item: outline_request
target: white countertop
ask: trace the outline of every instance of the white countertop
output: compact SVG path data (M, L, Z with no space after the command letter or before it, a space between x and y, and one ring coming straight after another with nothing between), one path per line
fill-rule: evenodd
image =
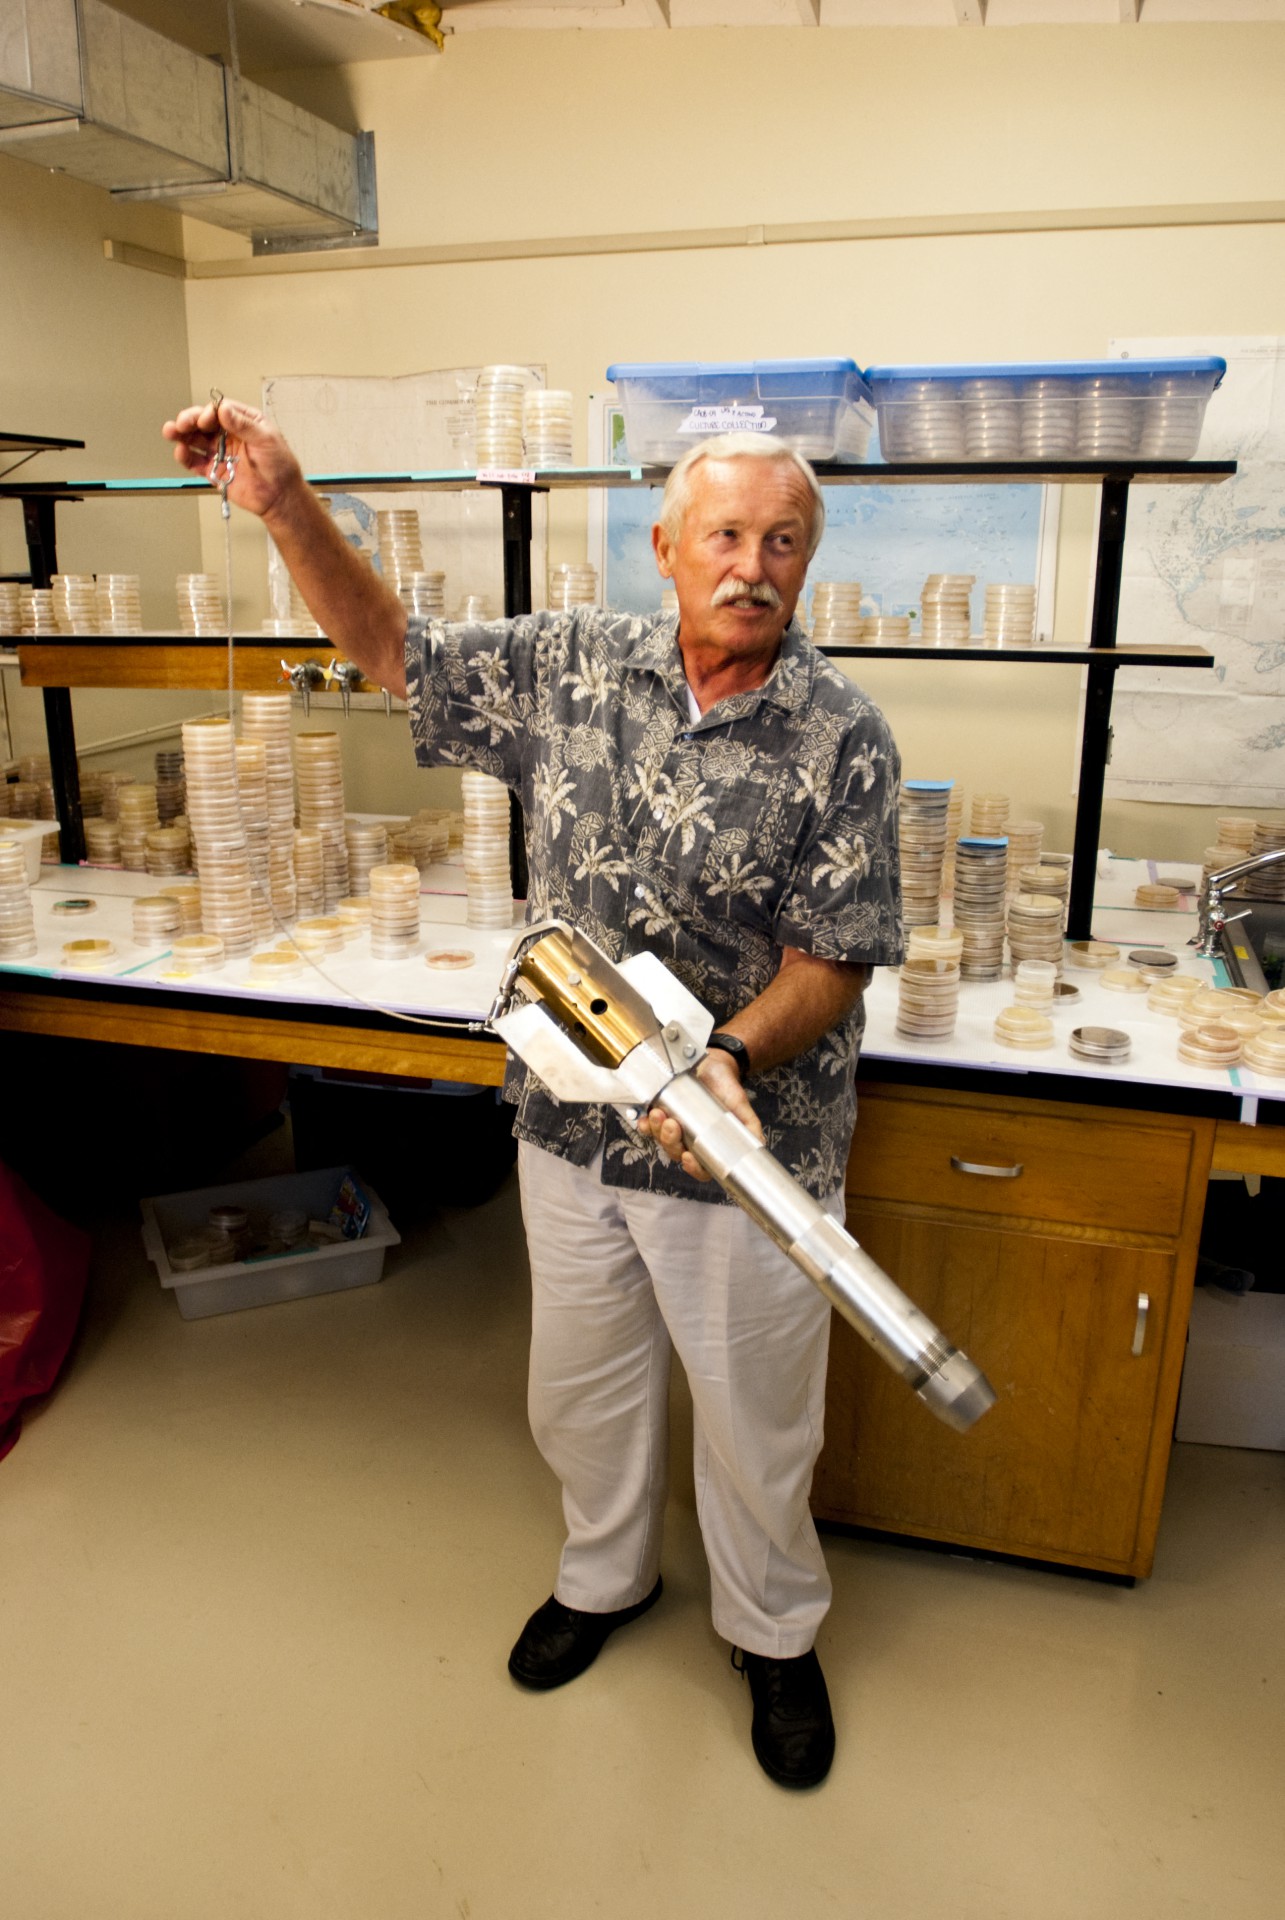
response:
M186 974L176 970L167 946L137 946L132 934L131 903L136 896L164 891L163 878L115 869L44 867L33 892L39 952L29 961L0 963L0 978L32 976L263 1002L348 1008L437 1021L477 1022L488 1011L520 917L508 931L468 928L462 868L444 863L423 876L420 950L406 960L374 961L364 940L305 964L304 971L269 992L248 982L248 958L230 959L217 971ZM1148 1009L1145 996L1109 991L1094 973L1067 968L1063 978L1079 988L1079 999L1054 1009L1055 1045L1037 1052L1007 1049L993 1039L994 1016L1013 999L1011 980L962 983L956 1031L947 1040L917 1041L896 1033L897 977L895 970L878 968L867 995L868 1021L863 1056L867 1071L878 1061L1008 1073L1018 1080L1031 1074L1220 1093L1238 1100L1243 1121L1255 1121L1259 1101L1285 1101L1285 1081L1260 1076L1248 1068L1200 1068L1178 1059L1176 1021ZM1220 986L1229 983L1220 963L1198 959L1188 945L1195 926L1195 889L1185 890L1178 911L1153 911L1134 905L1135 887L1156 877L1155 863L1101 857L1093 930L1126 951L1137 946L1163 946L1175 953L1179 970ZM1129 1060L1109 1067L1081 1061L1069 1053L1068 1034L1079 1025L1112 1026L1130 1034ZM64 941L90 937L111 939L118 949L114 965L91 973L61 968L58 963ZM434 971L424 956L441 946L472 950L476 963L465 971ZM54 904L71 896L94 898L94 913L73 919L54 915ZM1161 875L1197 879L1198 868L1161 863Z

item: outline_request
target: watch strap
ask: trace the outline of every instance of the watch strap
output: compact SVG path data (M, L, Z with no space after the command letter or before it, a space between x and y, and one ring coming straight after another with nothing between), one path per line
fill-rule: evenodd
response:
M743 1081L750 1077L751 1069L749 1050L744 1041L737 1036L727 1032L712 1032L707 1042L707 1049L717 1049L725 1052L736 1061Z

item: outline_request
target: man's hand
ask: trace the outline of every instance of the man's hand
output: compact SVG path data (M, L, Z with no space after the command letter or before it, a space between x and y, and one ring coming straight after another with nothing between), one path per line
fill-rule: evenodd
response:
M235 471L227 492L232 503L264 519L270 516L294 490L304 484L299 464L283 437L261 412L238 401L224 398L216 405L213 401L183 409L175 419L164 422L162 436L174 443L174 456L178 464L219 484L220 476L214 473L220 432L226 433L226 459L235 462Z
M728 1054L713 1050L703 1057L696 1067L697 1078L761 1142L763 1138L762 1127L742 1084L738 1067ZM659 1107L652 1107L638 1120L638 1131L651 1138L692 1177L706 1182L711 1176L687 1148L685 1137L679 1124Z

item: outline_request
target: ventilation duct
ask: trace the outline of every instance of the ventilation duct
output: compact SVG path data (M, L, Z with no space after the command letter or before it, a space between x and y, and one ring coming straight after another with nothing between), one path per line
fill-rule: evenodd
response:
M375 242L377 235L373 137L349 134L95 0L0 0L0 151L105 188L119 198L151 200L253 238L257 251Z

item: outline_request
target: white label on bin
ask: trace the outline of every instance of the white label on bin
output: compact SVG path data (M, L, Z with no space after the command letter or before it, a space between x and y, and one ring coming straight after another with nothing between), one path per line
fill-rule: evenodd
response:
M761 406L710 406L695 406L684 420L678 430L685 435L704 436L737 431L770 433L777 424L776 416L766 416Z

